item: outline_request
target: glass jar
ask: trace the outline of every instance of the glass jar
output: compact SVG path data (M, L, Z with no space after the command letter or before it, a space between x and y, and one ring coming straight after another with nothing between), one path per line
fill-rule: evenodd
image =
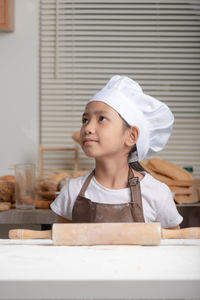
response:
M35 164L16 164L15 167L15 187L16 207L18 209L34 209L35 207Z

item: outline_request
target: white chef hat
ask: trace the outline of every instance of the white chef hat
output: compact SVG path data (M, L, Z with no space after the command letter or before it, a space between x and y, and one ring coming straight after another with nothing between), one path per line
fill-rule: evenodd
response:
M138 140L136 144L138 155L138 161L151 157L155 153L163 149L169 139L173 127L174 117L167 105L156 99L144 93L143 92L139 84L128 77L116 75L111 78L104 88L95 94L88 102L100 101L105 103L117 111L126 122L131 126L137 126L140 132Z

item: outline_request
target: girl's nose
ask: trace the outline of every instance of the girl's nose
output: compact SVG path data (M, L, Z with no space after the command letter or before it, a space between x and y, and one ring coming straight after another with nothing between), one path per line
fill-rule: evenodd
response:
M95 130L91 128L87 128L86 130L86 134L94 134Z
M87 125L85 128L85 133L88 134L94 134L95 132L94 124L92 124L92 122L88 124Z

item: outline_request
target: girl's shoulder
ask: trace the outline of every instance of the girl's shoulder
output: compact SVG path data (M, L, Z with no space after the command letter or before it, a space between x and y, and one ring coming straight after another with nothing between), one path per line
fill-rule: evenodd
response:
M82 186L87 178L91 173L93 171L89 171L89 172L78 177L74 178L73 177L69 179L69 181L67 185L66 184L66 188L68 185L68 189L71 189L76 190L82 187Z
M145 175L144 177L141 181L141 183L140 181L142 187L145 188L150 189L155 191L166 192L170 192L171 194L171 192L168 186L164 183L160 181L155 178L150 174L146 172L145 171Z
M76 178L71 177L67 183L63 186L59 194L59 198L72 199L72 200L76 198L80 191L85 181L90 174L92 172L89 172L85 174Z
M157 211L166 207L167 210L170 205L170 207L174 205L173 195L171 191L168 186L164 183L156 179L151 175L147 172L146 174L142 181L141 182L141 190L143 199L144 199L147 206L153 207L155 211Z
M75 184L81 182L81 183L85 181L87 177L91 174L92 171L88 171L88 172L80 176L73 178L75 177L71 177L69 181L71 184Z

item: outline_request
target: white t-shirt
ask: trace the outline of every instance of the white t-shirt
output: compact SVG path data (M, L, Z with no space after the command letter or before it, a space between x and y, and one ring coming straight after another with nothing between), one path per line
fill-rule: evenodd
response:
M144 218L146 223L159 222L163 228L170 228L179 225L183 219L177 210L170 190L167 185L157 180L147 173L143 173L145 174L144 178L140 181ZM67 184L62 188L59 195L51 205L51 209L58 215L68 219L72 220L72 212L74 204L84 182L89 174L89 173L77 178L71 178ZM116 189L109 189L101 185L93 176L85 192L85 197L94 202L101 203L112 204L127 203L131 201L131 192L130 188Z

